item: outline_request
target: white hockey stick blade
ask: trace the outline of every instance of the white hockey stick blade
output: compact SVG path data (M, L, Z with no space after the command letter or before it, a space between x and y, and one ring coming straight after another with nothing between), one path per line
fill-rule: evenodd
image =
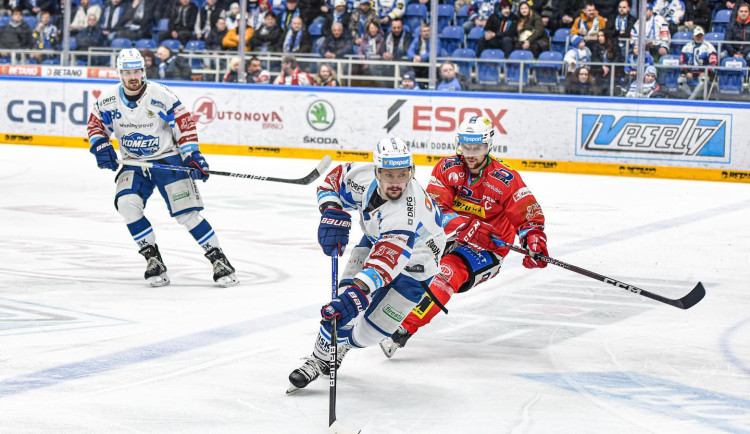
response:
M354 430L348 429L344 427L336 420L333 424L329 426L329 434L357 434L361 433L361 430Z

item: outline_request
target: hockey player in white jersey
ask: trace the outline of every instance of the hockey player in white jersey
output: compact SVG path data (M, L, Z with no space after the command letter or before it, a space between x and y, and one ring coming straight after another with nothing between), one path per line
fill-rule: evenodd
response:
M440 272L438 263L445 246L446 237L441 224L442 215L437 206L414 178L414 168L412 156L406 144L399 138L385 138L378 143L374 155L374 163L356 163L341 165L332 170L318 188L318 202L322 215L318 231L319 242L325 254L331 256L344 249L348 242L351 219L347 210L357 210L364 237L352 250L340 282L338 296L320 310L323 319L312 353L301 367L291 372L289 392L305 387L321 374L329 375L330 320L337 318L338 363L351 347L361 348L374 345L397 330L401 322L420 300L433 277Z
M169 284L166 267L159 252L152 226L144 214L145 204L156 188L166 202L170 215L186 228L202 248L213 267L213 280L222 287L238 284L235 271L220 248L218 238L211 226L200 214L204 204L193 179L208 179L208 165L199 150L197 132L191 115L174 93L163 84L146 81L144 60L137 49L124 49L118 55L116 65L121 82L102 93L94 104L88 122L88 134L91 150L100 168L118 171L117 156L110 141L113 136L118 140L122 159L146 162L153 161L169 165L181 165L194 169L189 172L144 169L125 165L116 176L115 206L124 219L128 229L147 261L145 278L151 286L163 286Z

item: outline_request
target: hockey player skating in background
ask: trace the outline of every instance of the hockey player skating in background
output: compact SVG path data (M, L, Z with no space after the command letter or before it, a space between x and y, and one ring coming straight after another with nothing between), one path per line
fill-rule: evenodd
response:
M118 170L117 156L109 139L114 136L119 142L122 159L145 162L156 161L162 164L185 166L195 170L188 172L164 170L151 170L125 165L116 176L115 206L124 219L128 229L147 261L145 278L151 286L164 286L170 282L156 242L151 224L144 215L145 204L156 188L166 202L170 215L186 228L202 248L213 267L213 280L223 287L238 284L235 271L220 248L219 241L211 226L200 214L204 204L193 179L207 180L208 165L199 150L197 132L191 115L174 93L164 85L146 81L144 60L137 49L124 49L117 55L116 66L121 82L102 93L95 103L88 121L88 134L92 152L100 169Z
M489 155L494 133L490 120L483 117L470 117L461 122L456 137L457 155L441 159L433 170L426 191L436 202L444 214L443 222L448 241L445 254L440 261L441 273L432 280L429 288L436 301L427 295L406 318L396 332L380 344L386 356L391 357L396 350L406 344L407 340L438 313L454 293L464 292L497 275L508 250L497 246L492 240L492 235L510 244L518 234L522 245L534 254L548 255L542 209L518 173L500 160ZM547 264L527 255L522 262L526 268L544 268Z
M441 211L414 178L414 167L411 153L402 139L386 138L378 143L374 153L374 163L354 163L336 167L325 178L317 193L319 207L322 213L318 234L319 242L325 254L330 256L347 246L352 217L344 210L357 210L364 236L352 250L340 282L338 297L322 308L321 327L311 356L307 357L305 363L289 375L291 385L288 392L304 387L321 375L329 375L330 319L337 318L339 363L350 347L360 348L374 345L395 332L405 317L423 297L426 287L439 270L438 262L444 248L446 238L441 223Z

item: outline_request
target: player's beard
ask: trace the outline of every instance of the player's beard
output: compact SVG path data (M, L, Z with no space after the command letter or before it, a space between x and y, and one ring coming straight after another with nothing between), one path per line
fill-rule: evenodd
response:
M404 189L403 187L399 186L395 185L397 186L389 186L391 187L385 189L384 192L385 198L389 200L397 200L403 195Z
M133 78L129 78L131 79L123 80L123 84L125 88L125 90L131 93L137 93L143 87L144 81L141 79Z
M482 168L485 163L487 159L487 154L482 156L474 156L470 157L464 156L464 160L466 165L470 171L474 171L478 172Z

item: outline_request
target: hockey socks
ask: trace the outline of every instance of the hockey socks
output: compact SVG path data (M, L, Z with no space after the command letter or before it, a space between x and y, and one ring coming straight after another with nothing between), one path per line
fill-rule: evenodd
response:
M155 244L155 236L151 224L145 216L132 223L127 224L127 227L134 240L140 248Z

